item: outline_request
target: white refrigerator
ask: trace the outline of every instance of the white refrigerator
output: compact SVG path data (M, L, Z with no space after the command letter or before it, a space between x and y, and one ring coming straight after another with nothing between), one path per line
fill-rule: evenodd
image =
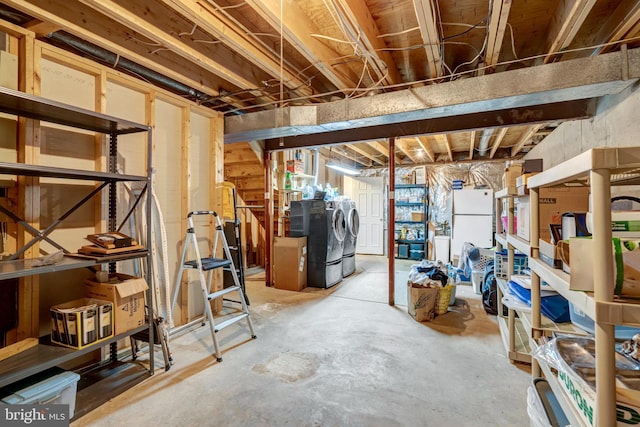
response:
M451 259L458 259L464 242L469 242L478 247L483 248L491 248L493 245L493 223L494 195L492 190L488 189L463 189L461 190L453 190L453 198L452 213L453 213L452 224Z

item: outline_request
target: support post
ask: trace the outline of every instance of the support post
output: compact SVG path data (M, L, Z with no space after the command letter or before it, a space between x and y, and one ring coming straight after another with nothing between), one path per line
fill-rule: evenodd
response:
M388 302L390 306L395 306L395 251L394 247L395 241L395 227L394 223L395 219L395 137L391 137L389 140L389 186L388 209L387 228L388 226L388 278L389 282L388 287Z
M272 237L272 207L271 200L272 188L271 165L271 153L265 150L263 155L264 173L264 200L265 212L264 219L265 241L265 286L273 286L271 274L271 246L273 238Z

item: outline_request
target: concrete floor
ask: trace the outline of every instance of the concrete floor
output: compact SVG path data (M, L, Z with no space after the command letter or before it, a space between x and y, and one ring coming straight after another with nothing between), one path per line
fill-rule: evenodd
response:
M175 363L168 373L158 367L154 376L74 422L73 427L122 425L143 426L361 426L365 427L424 426L528 426L526 391L531 379L528 365L510 363L506 357L495 318L485 315L480 299L469 286L458 286L456 303L447 314L439 316L432 322L418 323L406 313L406 276L410 263L401 262L396 270L396 307L387 305L387 261L384 257L358 256L357 273L329 290L309 288L300 293L264 287L264 275L249 277L246 282L257 339L250 341L245 321L219 332L224 361L218 364L212 354L212 344L208 328L200 327L173 337L170 344Z

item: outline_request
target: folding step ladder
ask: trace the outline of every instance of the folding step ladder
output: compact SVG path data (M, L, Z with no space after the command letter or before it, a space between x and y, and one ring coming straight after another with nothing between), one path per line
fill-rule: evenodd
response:
M183 272L189 269L194 269L198 271L199 280L204 300L205 320L209 322L217 361L221 363L222 359L216 335L221 330L241 320L246 319L251 333L251 338L256 338L243 289L240 284L227 241L225 237L222 221L215 211L192 211L187 214L188 226L179 270L176 281L172 303L172 310L175 306ZM213 215L215 222L215 235L213 242L211 255L205 258L201 257L194 226L193 215ZM209 301L237 291L242 312L221 322L216 325ZM230 271L233 277L234 285L215 292L211 292L211 287L214 269L230 267ZM222 242L226 259L215 258L219 238ZM196 259L186 261L187 254L191 246L194 251ZM205 272L208 272L208 276L205 280Z

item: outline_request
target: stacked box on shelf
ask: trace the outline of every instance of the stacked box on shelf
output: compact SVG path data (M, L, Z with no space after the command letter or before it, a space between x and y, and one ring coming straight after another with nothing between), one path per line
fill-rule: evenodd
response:
M111 302L88 298L84 298L51 307L52 330L51 339L54 343L72 348L80 349L111 337L114 335L113 306Z

